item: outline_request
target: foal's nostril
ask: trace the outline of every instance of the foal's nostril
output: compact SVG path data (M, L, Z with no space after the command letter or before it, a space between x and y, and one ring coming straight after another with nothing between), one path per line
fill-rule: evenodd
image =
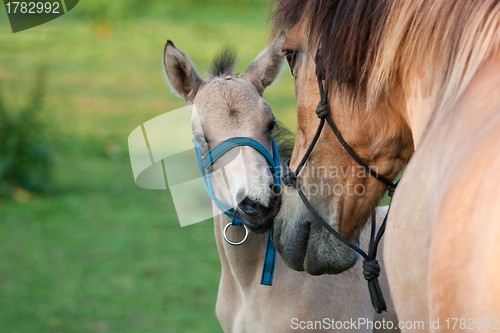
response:
M262 210L266 208L266 207L258 203L247 197L245 197L242 201L238 203L239 208L246 214L250 216L255 216L259 214Z

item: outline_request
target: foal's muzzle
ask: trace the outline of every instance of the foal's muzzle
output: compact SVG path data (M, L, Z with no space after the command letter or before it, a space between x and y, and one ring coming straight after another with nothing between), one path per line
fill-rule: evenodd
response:
M280 207L281 198L278 187L274 185L270 185L272 194L267 206L253 200L247 196L242 201L238 203L238 211L241 219L244 224L255 233L262 233L268 230L272 226L274 217L277 215Z

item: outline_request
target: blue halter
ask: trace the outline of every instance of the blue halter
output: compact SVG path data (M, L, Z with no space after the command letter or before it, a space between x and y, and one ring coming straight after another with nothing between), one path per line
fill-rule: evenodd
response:
M223 154L236 147L243 146L248 146L253 148L259 152L266 160L274 176L274 183L281 191L281 170L279 160L279 155L277 145L273 137L272 146L272 155L268 152L266 148L257 141L250 138L242 137L234 137L219 143L204 155L198 142L194 139L194 146L197 158L200 173L202 177L206 191L219 209L227 216L231 218L231 225L244 227L237 212L229 205L223 202L216 197L214 191L211 177L213 172L212 167L216 160L220 158ZM262 271L261 284L271 286L273 278L276 255L276 251L270 236L271 229L269 230L267 238L266 246Z

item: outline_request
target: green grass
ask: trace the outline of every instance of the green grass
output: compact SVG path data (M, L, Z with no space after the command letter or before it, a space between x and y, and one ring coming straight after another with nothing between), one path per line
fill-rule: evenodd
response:
M203 73L218 50L226 45L234 46L240 55L237 71L242 72L253 58L268 44L268 34L264 7L251 18L247 12L228 14L226 18L213 19L194 11L192 18L165 20L150 18L138 18L133 20L101 23L73 20L55 20L33 32L29 30L15 34L0 33L0 47L6 47L8 52L1 51L0 80L9 84L3 88L14 102L22 99L29 88L34 75L33 69L40 65L47 65L49 73L47 92L47 106L63 134L93 140L107 138L124 141L130 132L139 124L163 113L183 106L183 100L172 94L165 83L161 62L161 57L166 39L170 39L182 50L188 54L197 67L199 72ZM265 95L277 117L290 126L294 126L295 103L292 77L288 71L284 71L278 84L268 89ZM6 30L5 22L0 21L0 25Z
M212 223L208 221L184 228L180 228L168 191L149 191L138 188L134 183L128 156L127 137L132 130L149 119L182 106L183 101L171 93L162 73L161 56L166 39L170 39L191 58L202 73L218 50L225 45L235 46L239 54L238 71L243 71L248 64L267 44L266 2L226 1L190 1L183 7L176 2L150 1L145 9L137 5L137 1L109 2L84 0L69 14L36 28L12 35L4 12L0 9L0 84L5 103L17 109L24 105L39 66L46 66L48 72L44 113L50 126L56 165L54 182L48 195L41 196L24 193L17 195L17 201L0 200L0 332L221 332L214 312L220 269ZM279 120L295 130L295 104L292 76L285 70L278 83L267 90L265 96Z
M0 332L219 332L218 324L214 314L214 301L216 297L220 267L214 239L213 225L208 221L186 228L180 228L167 192L139 190L131 179L128 163L92 158L81 159L77 162L65 158L58 161L58 180L60 187L52 196L34 198L27 203L3 203L0 207L2 219L0 226L0 283L1 287L0 308Z

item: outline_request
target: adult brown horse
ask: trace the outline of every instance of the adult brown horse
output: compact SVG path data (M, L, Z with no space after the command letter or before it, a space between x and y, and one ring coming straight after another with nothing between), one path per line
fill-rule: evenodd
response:
M290 165L291 170L295 170L312 141L320 121L315 112L320 97L316 73L315 56L322 67L328 94L328 115L358 157L381 175L392 180L413 156L395 193L388 221L384 253L391 292L399 319L425 322L423 331L466 328L491 329L500 314L500 286L498 282L500 249L500 159L500 56L497 51L500 40L500 1L391 0L280 0L276 4L273 16L275 32L283 28L290 29L282 49L295 77L298 122L297 137ZM298 179L315 211L346 239L356 244L363 225L382 197L387 185L361 171L328 126L323 130ZM284 261L292 268L315 274L339 273L354 265L358 258L357 253L326 230L310 210L306 208L295 190L289 188L283 195L280 213L275 219L274 242ZM430 327L428 318L440 319L440 327Z

